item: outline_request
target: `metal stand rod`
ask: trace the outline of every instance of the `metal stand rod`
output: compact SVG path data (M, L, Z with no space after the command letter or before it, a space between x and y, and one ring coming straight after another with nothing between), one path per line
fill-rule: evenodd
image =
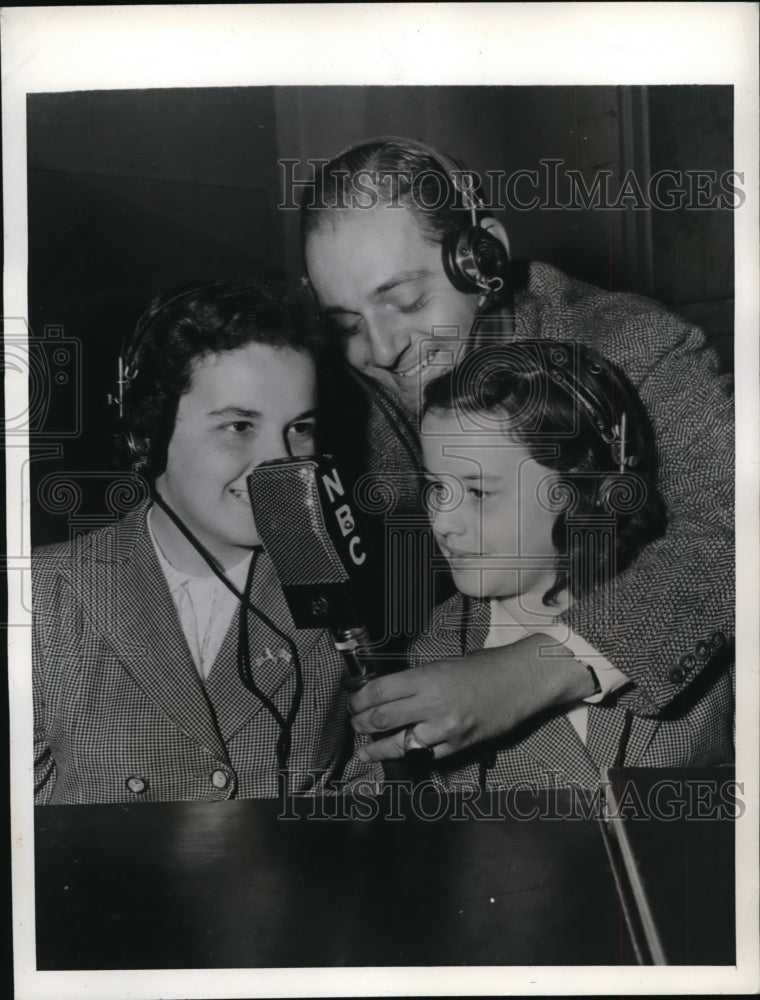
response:
M375 673L366 661L370 639L366 628L362 627L335 629L333 633L335 648L343 655L347 669L343 679L343 687L350 692L358 690L375 677Z

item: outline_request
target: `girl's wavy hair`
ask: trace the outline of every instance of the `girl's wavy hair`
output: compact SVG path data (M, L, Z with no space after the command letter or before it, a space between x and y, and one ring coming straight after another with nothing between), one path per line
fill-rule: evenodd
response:
M470 418L462 424L463 443L467 433L503 433L524 446L535 460L559 476L545 501L558 511L552 529L552 540L558 556L554 582L543 598L545 605L555 603L557 595L567 587L575 599L599 587L630 565L644 546L664 532L667 512L657 489L657 459L651 422L639 396L621 372L600 356L578 344L552 341L528 341L488 345L472 351L454 369L435 378L426 386L423 411L445 411ZM626 413L626 469L619 470L619 450L605 438ZM613 528L613 544L607 547L589 534L604 526Z
M205 357L238 349L252 343L292 349L311 354L319 364L323 340L320 323L309 297L301 292L286 292L277 285L242 278L233 280L211 279L197 281L156 296L140 319L129 345L125 346L126 361L135 372L124 394L123 428L136 440L145 444L145 450L136 464L150 481L164 471L180 398L189 389L195 366ZM124 454L128 449L124 442L120 459L135 463L135 459Z

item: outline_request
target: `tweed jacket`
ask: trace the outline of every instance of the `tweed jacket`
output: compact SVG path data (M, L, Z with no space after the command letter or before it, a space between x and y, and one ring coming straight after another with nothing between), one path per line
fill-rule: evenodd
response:
M659 463L658 484L669 515L665 535L647 546L632 565L605 586L577 601L560 618L631 679L620 702L637 715L658 715L710 666L714 653L710 637L720 632L729 644L733 643L735 588L734 539L734 469L733 400L730 377L718 375L718 356L707 346L703 333L649 299L629 294L607 292L568 277L547 264L530 263L515 301L517 339L545 338L583 343L614 362L635 386L651 417ZM408 484L418 481L421 462L416 431L379 387L369 409L367 443L369 468L376 479L387 483L395 501L386 514L386 532L425 519ZM391 564L389 555L386 564L389 592L412 572ZM417 586L431 593L429 577Z
M205 683L199 678L146 525L147 502L116 524L95 531L77 541L37 548L32 559L35 803L63 804L277 796L280 790L275 746L279 731L271 715L240 680L237 663L238 609ZM295 642L304 675L303 699L292 730L288 789L295 793L323 791L327 779L382 778L380 768L361 764L352 756L353 740L341 679L343 664L326 631L295 629L270 560L262 552L256 565L252 598L258 608ZM256 682L283 715L289 710L295 686L295 667L279 636L249 611L250 654Z
M484 750L488 760L485 785L490 789L521 785L538 788L551 788L569 785L592 788L600 783L600 770L613 764L644 767L693 766L731 763L733 759L734 673L732 652L721 632L711 637L712 660L695 682L658 717L632 716L615 693L588 708L587 739L585 745L566 715L561 710L534 720L490 745L472 748L439 761L428 777L445 788L478 788ZM410 664L415 667L427 662L483 648L490 627L490 601L468 600L457 594L436 608L430 632L416 640L410 648Z

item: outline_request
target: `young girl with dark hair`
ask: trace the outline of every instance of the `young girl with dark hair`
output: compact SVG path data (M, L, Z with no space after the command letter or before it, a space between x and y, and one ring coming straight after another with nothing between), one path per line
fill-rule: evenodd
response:
M414 667L532 638L537 645L536 689L576 655L593 677L595 693L582 701L571 700L502 735L459 752L426 722L413 723L394 736L402 751L426 749L436 759L429 776L446 787L596 785L602 767L622 763L644 766L724 763L732 760L732 675L729 665L714 666L664 718L633 717L625 708L626 680L613 665L570 631L560 618L577 599L606 586L614 603L614 580L666 526L665 509L657 490L657 460L648 416L634 390L607 361L574 343L527 341L482 346L426 386L421 430L426 482L425 495L435 537L459 592L435 610L431 628L412 645L410 659ZM452 716L466 716L466 685L447 692Z
M404 728L416 723L415 732L452 753L524 725L534 726L563 704L593 696L594 685L586 665L606 660L616 667L621 700L646 733L683 711L683 704L699 699L733 645L735 622L733 403L730 377L720 374L718 360L702 332L645 297L587 285L543 262L519 260L524 252L507 238L509 218L495 213L499 206L479 196L477 182L457 160L410 138L383 137L360 142L331 159L304 189L301 218L305 266L312 291L351 370L365 386L369 404L363 452L369 473L396 493L388 517L387 571L397 598L387 618L394 629L408 607L423 615L434 589L418 582L428 547L425 537L415 549L411 533L424 516L412 497L401 494L396 485L412 481L419 470L419 415L426 385L457 362L487 328L495 346L534 338L582 344L611 359L637 390L651 419L659 457L658 486L668 512L667 528L622 569L623 550L618 551L610 584L578 590L560 620L589 647L588 656L556 658L551 672L534 636L461 658L458 651L419 670L399 672L368 683L350 699L355 730L380 738L365 748L374 761L402 756ZM724 734L722 718L715 719L715 739L720 744Z
M261 462L315 451L317 397L315 343L309 316L275 292L253 281L205 281L157 298L120 356L118 395L130 459L143 499L119 521L68 542L36 549L32 558L35 803L54 804L274 797L280 792L313 793L336 787L351 775L381 773L350 761L354 742L341 681L344 665L327 630L296 630L273 567L258 537L247 489L246 477Z

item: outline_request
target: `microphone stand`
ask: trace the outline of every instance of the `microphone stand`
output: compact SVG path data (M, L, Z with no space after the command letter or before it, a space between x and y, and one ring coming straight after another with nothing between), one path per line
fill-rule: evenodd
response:
M342 681L344 689L350 692L356 692L367 683L375 678L376 674L369 664L367 650L370 644L370 638L365 626L347 628L338 628L333 630L333 639L336 650L342 654L347 668Z
M364 626L349 628L336 628L332 630L335 647L343 656L347 667L342 679L342 686L348 693L353 693L378 676L367 661L367 649L370 643L369 634ZM406 752L404 758L398 761L388 760L382 762L382 766L387 778L394 780L422 780L427 774L433 754L430 749L414 749ZM376 733L370 738L374 741L383 738L383 733Z

